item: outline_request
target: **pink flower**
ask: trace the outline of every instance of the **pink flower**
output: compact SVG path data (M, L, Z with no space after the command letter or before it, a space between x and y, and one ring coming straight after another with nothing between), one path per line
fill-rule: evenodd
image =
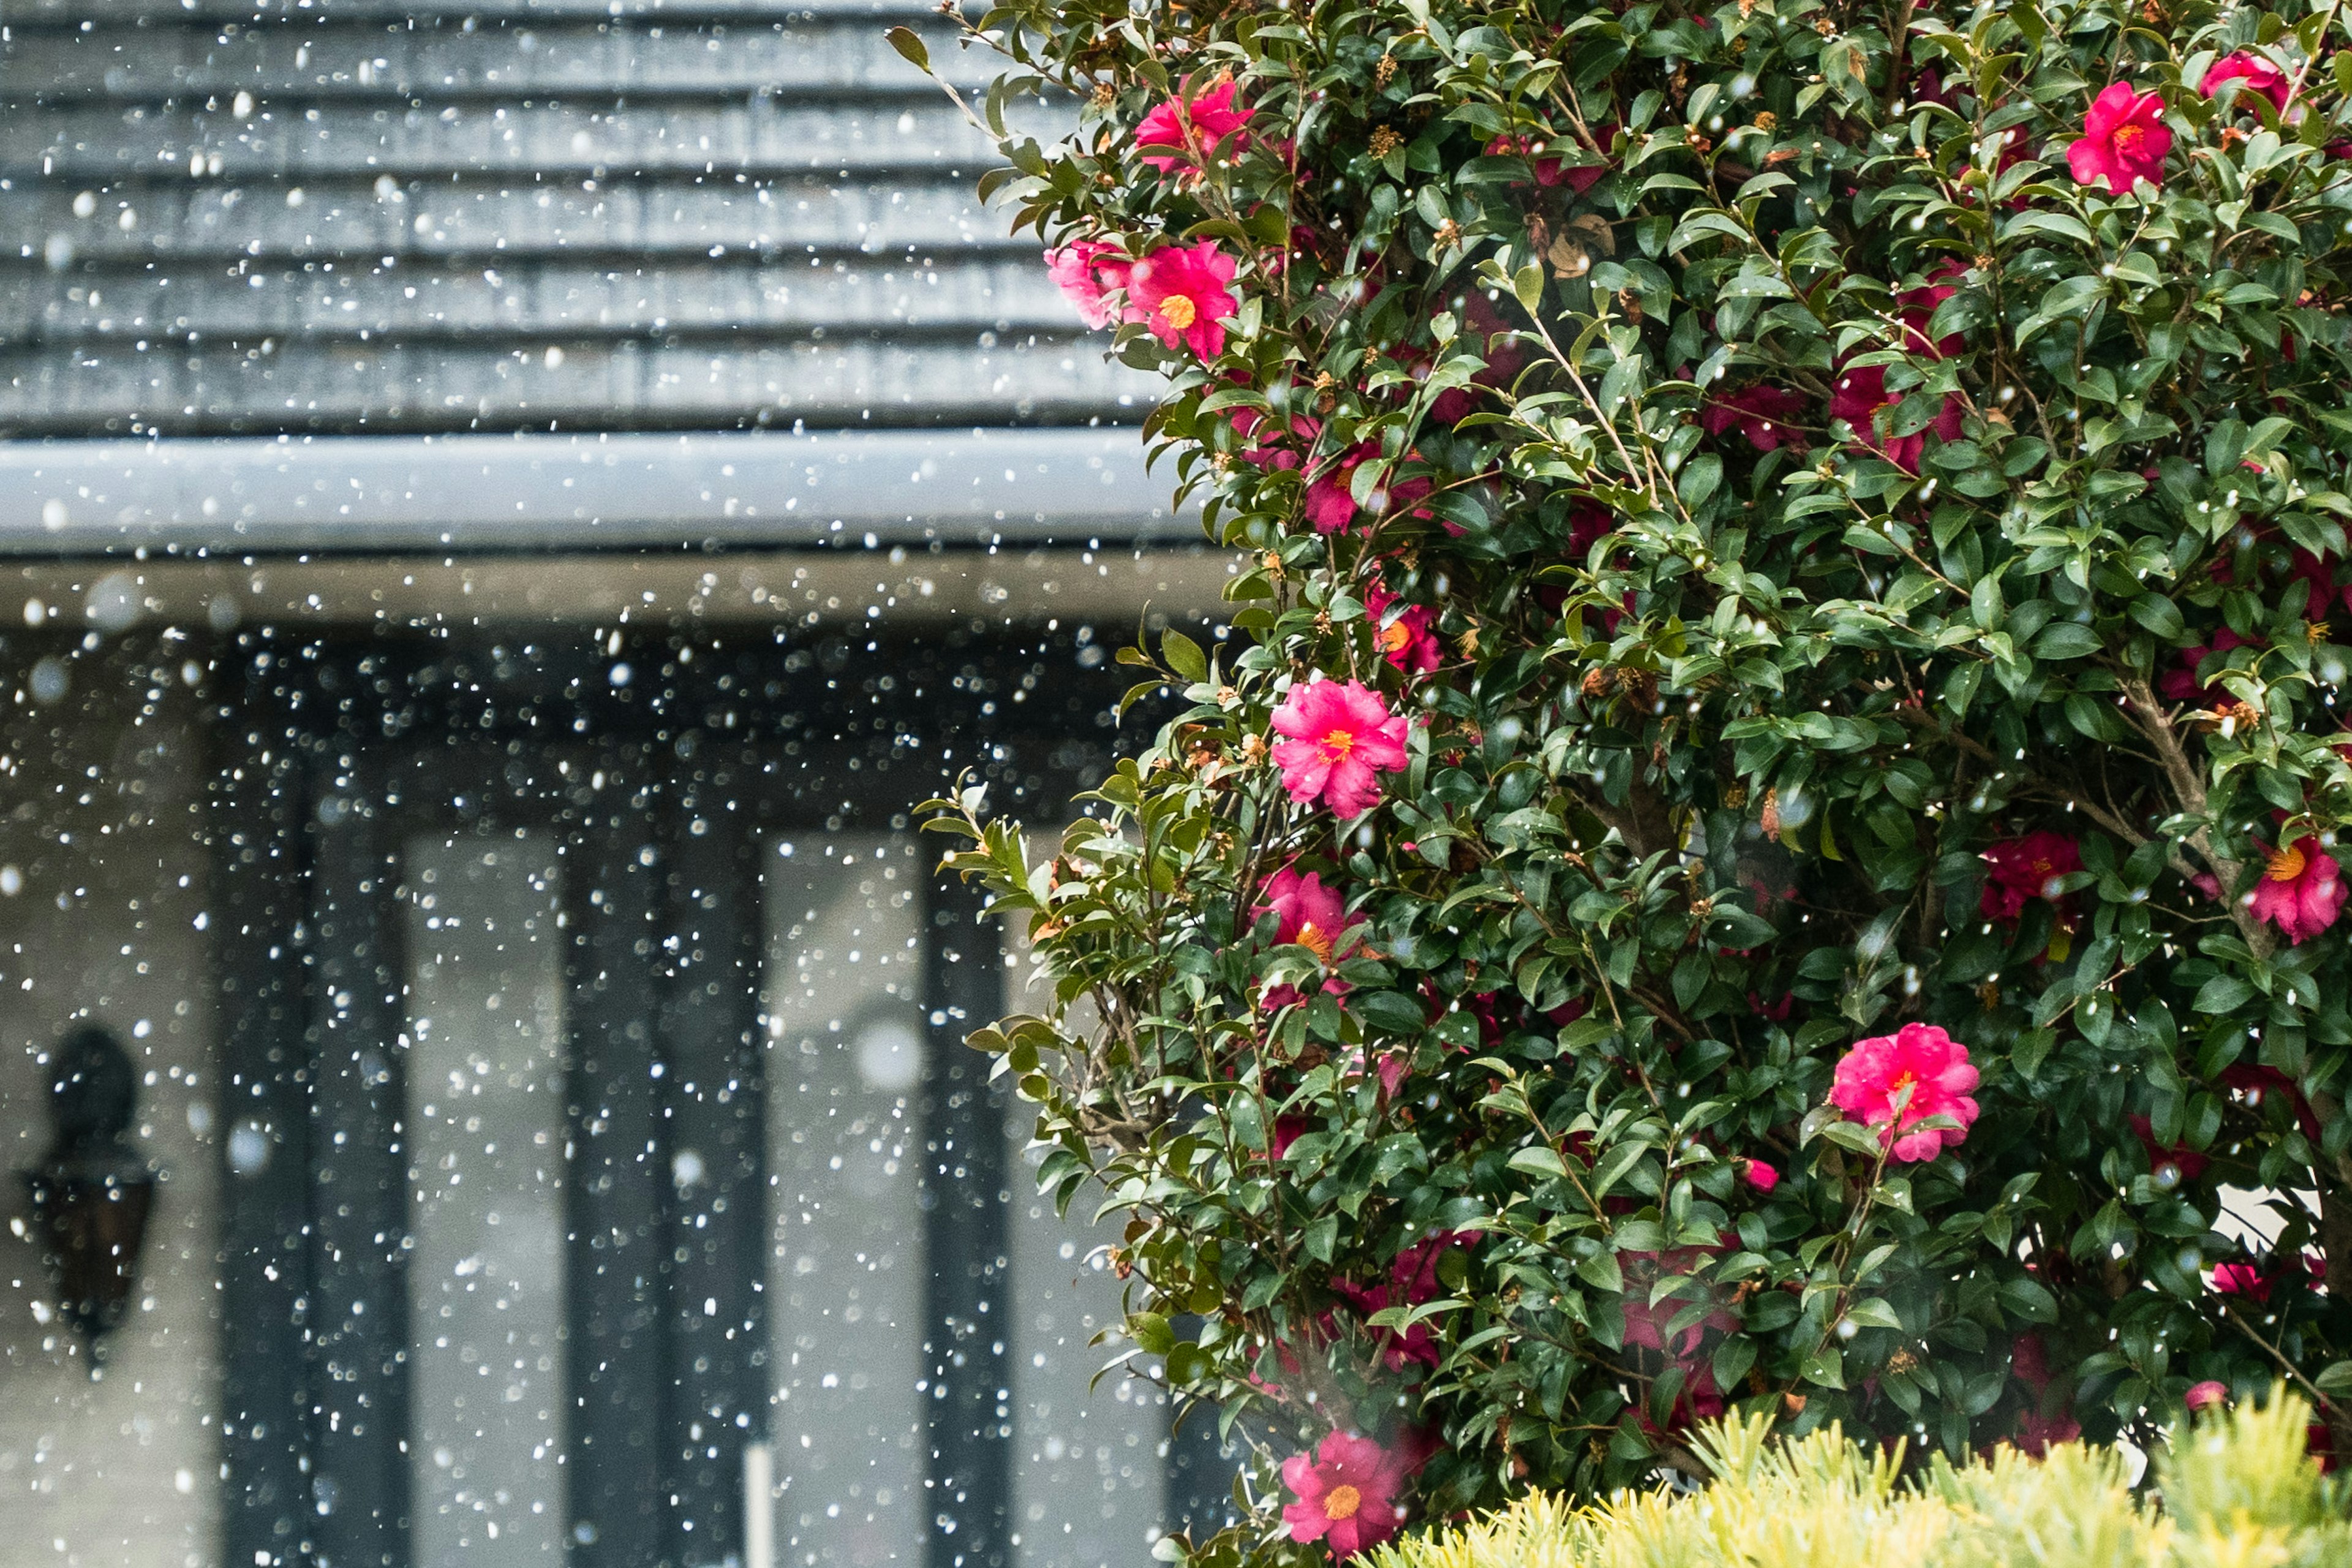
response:
M1406 764L1407 718L1391 714L1382 697L1354 680L1336 682L1321 677L1292 689L1271 718L1274 730L1287 738L1273 745L1272 752L1290 797L1303 805L1320 803L1343 818L1351 818L1370 809L1380 798L1379 773L1402 769Z
M2160 122L2165 105L2159 96L2137 94L2128 84L2117 81L2102 91L2086 115L2084 136L2070 145L2065 155L2074 177L2083 184L2104 184L2112 195L2127 194L2140 178L2161 185L2164 163L2172 144L2172 132Z
M1774 1166L1761 1160L1750 1159L1745 1162L1745 1168L1742 1173L1747 1182L1760 1192L1769 1194L1777 1186L1780 1179L1780 1173Z
M1958 293L1958 287L1945 280L1966 274L1967 268L1956 260L1947 260L1931 272L1926 284L1900 292L1898 319L1903 328L1902 346L1906 352L1935 359L1948 358L1959 352L1964 343L1957 332L1934 341L1927 336L1934 312L1939 305Z
M1712 1248L1686 1247L1658 1253L1629 1253L1619 1255L1627 1284L1621 1302L1624 1321L1624 1344L1654 1352L1685 1372L1685 1384L1668 1417L1668 1426L1678 1429L1695 1421L1722 1415L1726 1405L1708 1359L1701 1353L1708 1330L1729 1333L1739 1329L1739 1320L1724 1304L1721 1288L1703 1283L1703 1295L1678 1294L1651 1304L1656 1283L1673 1275L1692 1276L1713 1256ZM1708 1309L1698 1322L1669 1337L1668 1331L1673 1321L1701 1301ZM1655 1430L1645 1415L1644 1427Z
M1245 447L1240 455L1244 459L1269 470L1295 470L1302 467L1302 451L1311 450L1322 429L1321 421L1304 415L1290 415L1286 422L1244 405L1234 408L1231 416L1235 434L1244 440L1261 443ZM1230 378L1236 384L1244 384L1245 378L1236 374Z
M1110 246L1094 241L1080 240L1044 253L1048 274L1065 296L1071 300L1088 327L1102 328L1112 321L1116 309L1108 296L1109 288L1125 287L1129 266Z
M1474 387L1489 388L1503 386L1516 377L1525 363L1525 354L1515 340L1501 335L1511 330L1482 289L1475 287L1467 291L1461 305L1462 342L1456 346L1475 350L1484 356L1486 367L1473 376ZM1453 427L1474 410L1475 395L1471 389L1451 388L1441 394L1431 405L1430 418L1439 426Z
M1885 383L1885 366L1843 369L1837 378L1829 411L1830 417L1851 425L1856 440L1875 451L1906 473L1917 474L1925 443L1925 429L1902 437L1882 437L1877 416L1892 407L1896 400L1887 393ZM1947 395L1931 426L1943 442L1958 441L1962 432L1961 405L1956 395Z
M1802 436L1788 424L1804 411L1805 401L1795 392L1760 384L1710 400L1700 415L1701 426L1710 434L1720 435L1735 427L1758 451L1770 452L1784 445L1803 447Z
M2267 854L2266 864L2248 900L2254 915L2276 924L2294 946L2331 927L2345 905L2347 895L2336 859L2315 838L2306 836Z
M2235 700L2220 685L2200 688L2196 673L2208 658L2241 647L2261 647L2259 640L2242 637L2225 626L2216 633L2212 644L2179 650L2175 659L2179 668L2164 672L2158 682L2161 695L2169 701L2198 701L2209 708L2223 708Z
M1945 1147L1957 1147L1979 1114L1979 1105L1969 1093L1979 1084L1979 1071L1970 1064L1967 1049L1938 1026L1911 1022L1895 1035L1860 1040L1837 1065L1830 1100L1837 1107L1865 1125L1883 1128L1894 1160L1906 1162L1935 1159ZM1909 1131L1932 1117L1950 1117L1958 1127L1928 1131Z
M1277 1116L1270 1143L1270 1157L1276 1162L1283 1159L1292 1144L1308 1130L1309 1122L1305 1117L1285 1115Z
M1327 888L1316 873L1302 875L1287 865L1269 877L1265 888L1268 900L1253 910L1253 919L1271 913L1277 917L1276 945L1302 945L1314 954L1327 969L1347 954L1339 945L1349 934L1343 900L1338 889ZM1286 984L1266 988L1262 1003L1271 1009L1297 1004L1301 998L1297 988ZM1344 994L1350 986L1334 974L1327 978L1320 989L1332 995Z
M1440 1292L1435 1266L1446 1247L1476 1245L1478 1232L1434 1232L1402 1250L1392 1261L1388 1283L1367 1288L1344 1280L1334 1280L1333 1289L1367 1317L1393 1306L1417 1306L1435 1299ZM1400 1334L1391 1330L1381 1330L1381 1355L1389 1371L1400 1372L1410 1363L1436 1368L1442 1356L1427 1321L1412 1323Z
M2048 1365L2046 1348L2037 1334L2027 1332L2015 1337L2012 1342L2012 1373L2038 1396L2045 1391L2053 1379Z
M2013 1444L2020 1453L2035 1458L2044 1457L2052 1445L2075 1442L2082 1436L2079 1423L2065 1412L2047 1418L2036 1409L2029 1409L2021 1415L2019 1426Z
M1207 162L1216 156L1228 136L1235 138L1232 153L1238 153L1247 140L1242 130L1250 118L1249 111L1236 103L1237 84L1226 79L1190 101L1171 100L1154 108L1139 124L1135 137L1138 148L1165 147L1174 150L1165 153L1144 153L1141 161L1166 174L1183 165Z
M1351 491L1352 474L1361 463L1378 454L1378 444L1366 441L1319 465L1307 483L1304 503L1305 518L1322 534L1343 532L1353 522L1359 510Z
M2268 99L2278 112L2285 113L2292 86L2286 74L2267 59L2242 50L2222 58L2209 68L2198 89L2206 99L2213 98L2228 81L2242 80L2245 89Z
M2065 895L2055 884L2059 878L2083 869L2077 841L2046 829L1990 847L1980 855L1988 868L1988 877L1980 896L1980 912L1989 920L2013 925L2021 917L2028 902L2037 897L2056 905Z
M1442 647L1433 629L1437 614L1430 606L1414 605L1389 613L1400 601L1376 581L1366 586L1364 596L1365 608L1375 627L1375 638L1390 665L1408 674L1427 674L1436 669L1442 661Z
M1188 247L1166 247L1132 264L1127 279L1128 319L1145 322L1164 345L1172 348L1183 343L1203 360L1221 353L1226 342L1222 320L1237 312L1240 303L1231 288L1237 264L1211 240Z
M2275 1286L2283 1280L2291 1281L2299 1265L2293 1257L2278 1256L2273 1258L2270 1269L2266 1270L2251 1262L2227 1262L2215 1266L2210 1287L2217 1295L2243 1296L2257 1302L2268 1303Z
M1607 164L1586 164L1569 168L1561 156L1546 154L1553 150L1551 142L1542 137L1506 135L1494 138L1484 150L1487 156L1525 158L1530 163L1538 185L1549 188L1565 184L1572 193L1581 195L1609 170ZM1604 147L1612 143L1619 127L1612 122L1593 127L1594 140Z
M2183 1402L2190 1412L2201 1412L2210 1408L2225 1405L2229 1403L2230 1395L2228 1385L2219 1381L2209 1380L2194 1384L2186 1393Z
M2268 1095L2284 1094L2306 1138L2316 1144L2324 1132L2315 1112L2295 1081L2275 1068L2239 1062L2222 1070L2213 1081L2252 1110L2259 1110Z
M1627 1283L1622 1303L1625 1324L1624 1343L1663 1352L1680 1362L1688 1362L1700 1350L1706 1331L1735 1331L1739 1326L1738 1319L1720 1303L1718 1289L1708 1285L1706 1299L1680 1293L1652 1305L1651 1295L1656 1282L1672 1276L1692 1276L1712 1258L1708 1248L1682 1247L1659 1253L1632 1252L1620 1255ZM1666 1331L1673 1321L1698 1300L1708 1299L1710 1310L1698 1321L1674 1336L1669 1345Z
M2337 561L2333 555L2323 556L2297 547L2294 552L2291 562L2291 574L2307 586L2308 595L2305 617L2314 623L2325 621L2338 605L2352 611L2352 587L2339 587L2336 582Z
M1312 1460L1306 1455L1292 1456L1283 1466L1283 1480L1299 1500L1284 1508L1284 1519L1294 1542L1326 1542L1335 1559L1343 1561L1395 1535L1405 1516L1395 1499L1412 1471L1408 1457L1364 1437L1335 1431L1324 1438Z
M2126 1120L2141 1142L2149 1160L2152 1174L2161 1177L2168 1165L2176 1176L2180 1181L2195 1181L2210 1166L2210 1158L2184 1145L2163 1147L2155 1141L2151 1118L2135 1113Z

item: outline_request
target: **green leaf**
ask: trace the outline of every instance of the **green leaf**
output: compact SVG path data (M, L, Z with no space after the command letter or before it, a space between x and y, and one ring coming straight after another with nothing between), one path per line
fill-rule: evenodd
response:
M2000 1300L2013 1314L2029 1321L2042 1323L2055 1322L2058 1317L2057 1302L2050 1291L2036 1280L2023 1276L2015 1276L2002 1282L1998 1290Z
M1391 1036L1409 1036L1417 1034L1426 1026L1426 1015L1422 1003L1393 991L1382 990L1350 994L1347 999L1348 1010L1357 1015L1370 1027Z
M1725 1335L1717 1346L1712 1355L1712 1366L1717 1386L1729 1394L1738 1388L1756 1360L1757 1348L1753 1340L1743 1332Z
M1625 1143L1613 1148L1600 1163L1591 1180L1591 1196L1597 1201L1638 1163L1647 1151L1642 1144Z
M2255 995L2253 987L2235 975L2221 974L2207 982L2200 987L2192 1005L2195 1012L2214 1017L2228 1016Z
M1549 1146L1541 1144L1516 1151L1507 1163L1510 1169L1542 1178L1564 1178L1568 1172L1559 1153Z
M929 74L931 69L927 46L912 29L903 25L889 29L886 35L887 40L897 52L918 68Z
M1163 634L1162 655L1171 668L1189 681L1200 681L1205 679L1207 672L1207 661L1199 645L1181 632L1171 629Z
M1142 1349L1150 1353L1165 1357L1176 1343L1174 1332L1167 1318L1159 1313L1145 1311L1129 1315L1125 1325L1128 1335Z
M1575 1261L1574 1270L1578 1276L1598 1289L1615 1294L1622 1294L1625 1287L1622 1270L1612 1252L1601 1250Z
M1800 1369L1800 1375L1806 1382L1832 1389L1844 1390L1842 1352L1836 1345L1831 1344L1806 1357Z
M2313 1378L2314 1385L2323 1393L2332 1394L2352 1393L2352 1359L2331 1363Z
M1904 1325L1890 1305L1882 1299L1871 1298L1853 1303L1847 1310L1846 1317L1860 1326L1900 1331Z

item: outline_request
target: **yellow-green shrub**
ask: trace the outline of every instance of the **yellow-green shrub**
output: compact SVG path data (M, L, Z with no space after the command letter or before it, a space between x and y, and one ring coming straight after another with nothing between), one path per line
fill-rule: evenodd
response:
M2344 1518L2345 1492L2305 1451L2309 1406L2281 1392L2267 1404L2207 1418L2155 1458L2155 1491L2135 1494L2116 1449L2075 1444L2055 1445L2042 1461L2007 1449L1958 1468L1938 1454L1925 1472L1906 1479L1895 1447L1864 1449L1833 1426L1790 1441L1774 1441L1763 1417L1709 1426L1695 1446L1716 1479L1698 1491L1624 1492L1582 1509L1541 1493L1471 1524L1396 1541L1371 1553L1371 1568L1811 1568L1832 1563L1860 1568L2305 1568L2352 1564L2352 1530Z

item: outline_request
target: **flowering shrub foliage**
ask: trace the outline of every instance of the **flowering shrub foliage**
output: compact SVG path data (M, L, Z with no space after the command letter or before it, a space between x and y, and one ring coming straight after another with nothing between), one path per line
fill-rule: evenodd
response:
M1010 161L986 184L1124 359L1170 378L1145 434L1242 563L1228 646L1169 637L1126 657L1187 706L1055 844L1035 844L964 796L939 822L973 838L952 860L1033 936L1056 1005L975 1036L1040 1108L1048 1181L1124 1212L1133 1360L1213 1417L1275 1434L1251 1523L1192 1552L1347 1553L1387 1527L1543 1487L1591 1492L1691 1461L1685 1428L1735 1407L1948 1449L2148 1433L2166 1410L2290 1373L2315 1401L2352 1387L2352 1015L2338 830L2352 814L2348 679L2352 74L2336 4L2218 6L2191 0L2019 0L2014 4L1514 0L1008 0L970 24L1009 72L974 110ZM1078 104L1076 134L1048 146L1007 128L1021 92Z

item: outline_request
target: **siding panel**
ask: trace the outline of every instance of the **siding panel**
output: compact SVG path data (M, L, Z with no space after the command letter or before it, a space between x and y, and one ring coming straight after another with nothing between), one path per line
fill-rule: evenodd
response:
M1013 241L971 194L989 151L938 91L882 43L885 27L907 20L934 36L935 58L969 84L983 65L954 49L928 7L731 0L507 0L442 14L369 1L35 0L0 35L0 229L17 242L0 253L0 435L812 427L1136 421L1149 405L1148 379L1108 362L1041 274L1033 237Z

